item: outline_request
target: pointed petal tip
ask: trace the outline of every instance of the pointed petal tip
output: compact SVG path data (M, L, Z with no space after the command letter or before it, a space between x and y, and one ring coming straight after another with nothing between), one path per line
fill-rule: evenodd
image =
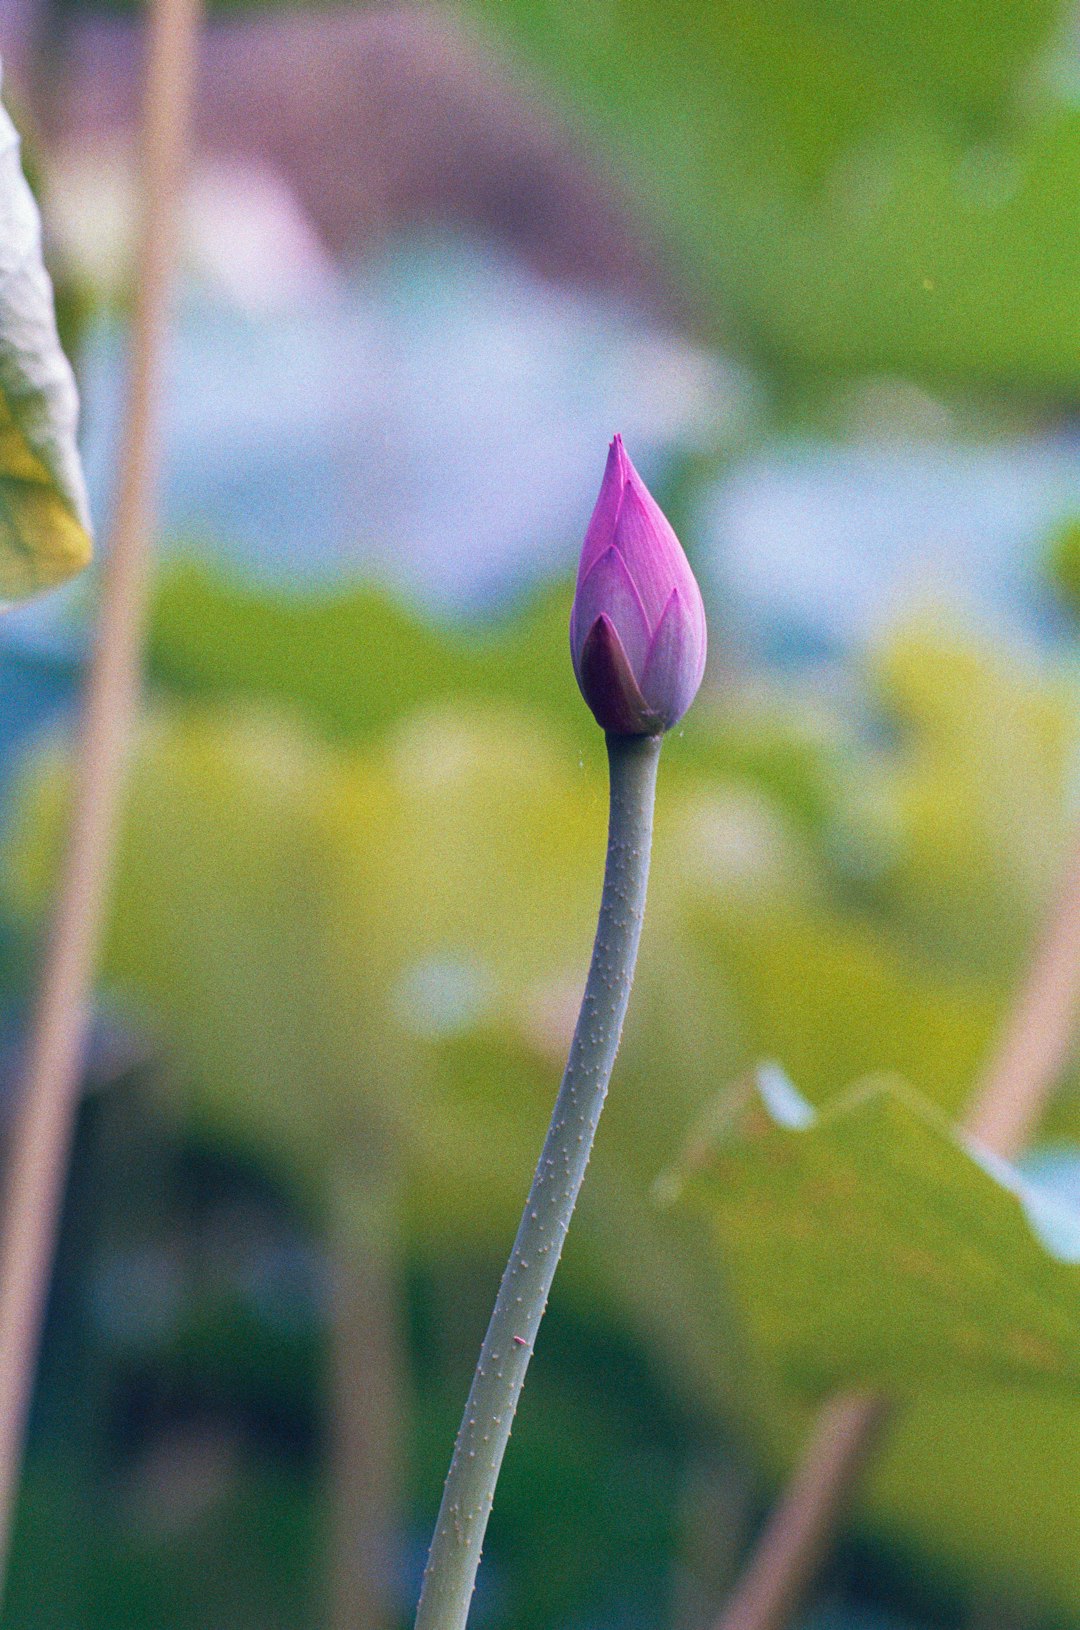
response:
M579 564L578 587L598 558L612 543L626 485L628 461L622 446L621 438L617 433L610 443L600 488L586 532Z
M614 468L620 484L620 488L624 489L632 473L637 474L625 446L624 440L620 432L615 432L609 444L608 455L608 466Z
M622 484L626 482L629 472L633 467L626 451L621 433L615 432L609 444L607 464L614 467Z

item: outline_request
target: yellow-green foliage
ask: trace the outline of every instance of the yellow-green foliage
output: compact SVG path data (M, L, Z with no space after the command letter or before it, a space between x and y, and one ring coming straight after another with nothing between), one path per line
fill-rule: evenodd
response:
M867 7L840 0L671 0L619 0L610 6L572 4L567 0L471 0L470 7L501 50L509 46L575 120L590 130L627 192L663 233L719 324L740 330L762 353L798 367L947 375L1075 393L1080 367L1075 311L1079 276L1069 245L1076 240L1080 202L1080 114L1061 77L1068 8L1054 0L1009 0L988 14L975 1L889 0Z
M41 229L36 203L21 168L18 135L4 107L0 104L0 600L17 600L57 585L85 567L91 555L90 522L76 440L78 401L74 379L56 332L52 287L42 262Z
M947 625L929 611L900 627L872 658L871 678L899 738L880 759L880 773L852 792L876 837L883 900L891 919L902 921L924 942L969 969L1009 974L1027 946L1038 907L1053 886L1068 842L1080 739L1075 686L1049 675L1030 657L993 647Z
M600 882L605 802L601 739L578 701L544 676L567 669L562 605L541 605L479 652L397 617L401 649L379 636L386 610L377 597L267 604L189 576L154 629L154 668L184 700L163 700L138 742L106 955L107 981L142 1006L159 1036L179 1105L225 1136L261 1146L314 1195L326 1176L377 1158L396 1174L402 1225L416 1250L438 1258L469 1236L500 1252L513 1228L557 1084L586 960ZM1075 741L1075 699L1034 664L924 616L899 629L875 656L861 712L843 716L809 697L753 688L703 700L687 732L664 748L650 910L636 992L562 1284L617 1299L683 1386L749 1434L773 1471L793 1450L806 1406L780 1379L768 1352L749 1352L717 1261L699 1229L653 1203L652 1186L714 1094L760 1057L779 1059L812 1102L877 1069L897 1070L951 1115L962 1107L991 1044L1012 975L1043 905L1068 825L1067 785ZM913 1406L875 1474L867 1517L895 1540L985 1576L1006 1567L1061 1610L1080 1611L1072 1541L1060 1513L1080 1501L1080 1428L1056 1401L987 1391L982 1415L940 1381ZM53 871L64 776L55 753L23 778L5 858L8 894L28 916L39 909ZM1076 1098L1066 1090L1053 1112L1057 1129L1080 1135ZM379 653L378 683L365 673L365 652ZM184 593L198 599L199 618L181 615Z
M1065 1259L1031 1191L1001 1180L1004 1168L977 1155L931 1103L895 1079L878 1077L837 1095L817 1113L773 1067L764 1067L756 1080L722 1095L714 1114L661 1186L666 1199L692 1207L707 1221L756 1345L770 1351L796 1390L811 1394L862 1388L881 1389L898 1400L962 1378L1075 1393L1080 1357L1080 1274L1069 1237Z

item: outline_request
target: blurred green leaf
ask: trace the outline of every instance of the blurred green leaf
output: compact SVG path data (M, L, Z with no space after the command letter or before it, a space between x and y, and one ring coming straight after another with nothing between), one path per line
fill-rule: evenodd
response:
M76 1621L89 1630L145 1630L148 1625L176 1630L203 1630L207 1624L227 1624L239 1630L303 1630L322 1612L320 1573L324 1539L318 1495L308 1474L264 1456L236 1457L234 1444L224 1437L218 1462L204 1447L201 1461L186 1461L183 1436L161 1445L160 1454L132 1471L119 1488L109 1479L79 1486L73 1477L70 1454L31 1458L20 1503L12 1560L8 1617L13 1623L57 1627ZM62 1525L66 1543L56 1546L57 1521Z
M895 1395L966 1379L1075 1386L1080 1370L1080 1215L1040 1198L1010 1167L968 1146L927 1102L899 1084L876 1082L836 1099L817 1115L780 1073L769 1068L749 1087L726 1100L711 1131L687 1157L684 1196L706 1214L757 1346L776 1356L790 1381L815 1391L852 1386L880 1387ZM1066 1228L1069 1258L1056 1254Z
M18 135L5 110L0 105L0 599L16 600L59 584L85 567L91 555L90 523L76 441L78 402L74 378L57 336L51 286L41 258L41 230L36 204L20 167Z
M1080 613L1080 516L1074 514L1067 517L1053 530L1047 544L1045 554L1045 570L1052 586L1057 592L1074 618Z
M681 0L665 7L648 0L581 5L562 0L472 0L480 19L543 77L553 98L594 132L620 185L657 223L713 314L788 366L962 377L1073 393L1080 379L1079 274L1069 247L1080 230L1080 113L1053 87L1053 55L1067 10L1055 0L1014 0L988 17L974 2L942 7L925 0L884 0L870 7L796 0L761 8L741 0Z
M973 973L1013 977L1056 881L1072 838L1074 768L1080 743L1080 699L1073 676L987 635L977 635L930 610L905 618L872 653L869 678L895 736L868 775L865 761L850 781L848 814L876 863L875 896L894 924L907 928L933 953Z
M204 706L163 711L145 728L135 752L104 965L105 977L161 1036L175 1101L217 1136L260 1151L317 1200L328 1178L372 1149L399 1173L400 1220L413 1243L437 1256L469 1239L502 1245L515 1224L552 1105L576 1013L598 902L606 810L602 746L595 728L589 765L551 745L537 716L476 704L421 713L360 754L327 747L280 713ZM679 1364L707 1377L722 1341L722 1316L694 1291L671 1220L657 1217L647 1198L658 1166L676 1155L686 1124L715 1086L714 1061L703 1046L699 1070L672 1071L668 1044L703 1035L685 1011L697 975L674 943L679 799L669 792L659 813L650 924L632 1015L565 1283L585 1274L591 1293L629 1306L652 1341L678 1343ZM53 873L67 771L54 754L22 779L5 856L5 893L23 918L37 914Z
M214 709L161 714L144 729L134 758L105 959L106 977L159 1026L195 1081L199 1115L228 1135L261 1148L309 1185L320 1186L330 1161L362 1154L372 1139L410 1172L409 1208L430 1237L448 1214L486 1225L518 1187L554 1089L547 1048L562 1049L568 1002L587 953L603 847L603 785L559 770L536 727L505 713L426 714L364 759L332 751L287 719L250 709L233 716ZM68 775L54 758L24 786L8 857L14 897L28 915L38 909L52 874ZM491 1067L502 1055L511 1072Z
M181 696L250 698L291 706L331 740L365 742L418 710L464 696L512 701L578 725L582 739L592 739L596 729L577 691L569 661L567 632L572 585L558 584L548 588L505 626L442 627L419 618L382 589L364 585L305 595L262 588L193 560L174 569L159 584L151 623L149 655L154 676Z
M316 1194L330 1161L376 1122L400 1164L404 1229L432 1262L470 1242L496 1254L513 1228L555 1091L596 908L605 804L600 740L574 689L565 650L568 585L553 590L497 630L466 636L433 628L359 587L324 597L261 593L193 565L171 576L159 593L152 644L154 683L170 697L138 750L106 967L110 984L139 1000L175 1062L166 1079L194 1085L194 1111L215 1135L269 1156ZM618 1306L680 1394L725 1423L774 1475L798 1448L806 1408L735 1318L713 1244L689 1208L657 1211L649 1188L719 1087L762 1057L778 1057L816 1103L835 1085L884 1067L901 1072L950 1117L960 1112L987 1051L1065 838L1075 698L1027 657L926 616L898 627L872 662L873 705L842 712L817 689L725 685L722 708L704 699L665 750L648 923L622 1050L559 1286L568 1303ZM1005 1572L1062 1614L1080 1611L1070 1506L1080 1503L1080 1428L1070 1403L1044 1392L977 1386L967 1377L914 1398L892 1435L868 1489L866 1516L875 1537L986 1584ZM64 781L54 762L21 782L5 873L24 911L38 910L50 883ZM1080 1103L1067 1089L1052 1109L1057 1129L1076 1134Z
M860 1525L889 1547L898 1565L908 1568L917 1556L919 1575L968 1587L982 1601L996 1591L1011 1601L1020 1592L1048 1617L1072 1621L1080 1610L1073 1514L1080 1499L1080 1429L1074 1396L1045 1389L987 1386L964 1380L952 1388L932 1388L907 1403L872 1474L860 1512Z
M300 715L320 736L336 743L367 744L423 708L507 706L536 719L583 765L595 761L599 740L594 722L580 696L569 661L568 624L573 582L549 583L511 616L492 625L444 627L425 620L376 587L354 584L323 594L302 594L252 585L207 563L190 560L166 572L156 591L147 653L153 678L169 695L185 700L270 703ZM666 751L665 777L715 773L759 786L807 833L819 834L834 812L841 785L839 765L842 748L832 718L811 700L757 682L747 691L727 682L720 711L717 697L704 693Z
M802 1L792 11L804 26L816 26L837 45L879 65L881 74L892 78L906 98L938 107L943 116L984 127L1004 115L1016 93L1016 81L1046 40L1063 8L1054 0L1011 0L995 9L991 27L981 0L957 0L945 9L928 0L876 0L870 7L853 0L826 0L825 4Z
M880 1069L901 1074L950 1114L960 1114L990 1043L1007 996L1003 984L989 984L916 953L888 929L813 900L776 899L754 912L750 899L739 902L702 898L688 905L688 931L714 992L728 994L743 1068L765 1057L776 1058L817 1104L829 1099L838 1073L853 1080Z

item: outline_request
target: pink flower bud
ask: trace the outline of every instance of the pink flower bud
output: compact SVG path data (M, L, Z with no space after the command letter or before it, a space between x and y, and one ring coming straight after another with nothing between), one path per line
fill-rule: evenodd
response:
M673 529L640 478L616 434L611 444L599 496L585 537L570 625L571 655L580 690L600 725L613 735L655 734L670 728L686 712L699 688L705 665L707 635L704 609L699 588Z

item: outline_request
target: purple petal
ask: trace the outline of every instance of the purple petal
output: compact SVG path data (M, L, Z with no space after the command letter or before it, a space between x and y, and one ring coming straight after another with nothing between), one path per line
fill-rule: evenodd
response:
M705 663L704 627L700 639L693 618L676 588L670 595L648 651L641 688L647 704L668 729L687 711L700 685Z
M619 636L621 646L635 675L642 673L649 643L650 631L636 588L618 551L609 547L597 560L579 587L574 602L571 619L571 650L576 669L587 637L600 615L607 616Z
M671 526L648 491L616 436L611 443L601 489L588 529L579 566L570 635L575 672L585 697L601 725L612 732L641 734L667 728L685 712L699 686L704 667L707 635L704 608L694 575Z
M587 529L580 561L577 580L579 586L600 557L612 544L629 466L620 435L616 434L610 445L600 491Z
M651 734L662 729L662 721L651 712L640 692L618 634L608 617L602 613L588 632L582 651L578 674L580 688L598 723L608 732L621 735Z
M683 589L692 579L689 565L676 536L667 519L635 471L631 471L623 496L615 531L614 545L622 555L639 594L651 632L656 629L673 588Z

